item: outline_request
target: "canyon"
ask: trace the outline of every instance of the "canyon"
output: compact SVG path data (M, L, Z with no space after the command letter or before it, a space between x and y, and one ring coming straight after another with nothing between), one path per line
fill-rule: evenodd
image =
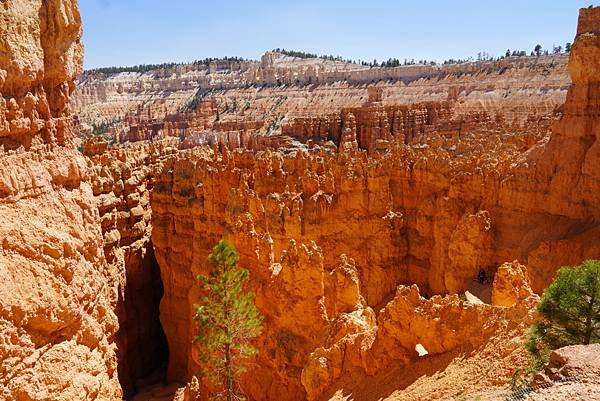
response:
M145 72L82 72L81 22L76 0L28 0L0 5L0 110L0 396L9 400L114 400L128 398L150 387L174 400L206 399L207 387L198 374L193 306L201 295L195 277L210 270L207 255L222 237L237 247L242 265L250 270L249 289L256 293L256 305L265 317L252 369L243 376L241 386L251 400L418 400L451 399L505 388L516 370L528 366L523 344L540 296L560 266L600 257L600 129L600 8L581 9L575 41L569 55L505 58L495 61L375 68L337 61L296 58L269 51L258 61L225 60L181 65ZM482 285L476 279L482 269L490 280ZM181 389L164 393L167 384Z

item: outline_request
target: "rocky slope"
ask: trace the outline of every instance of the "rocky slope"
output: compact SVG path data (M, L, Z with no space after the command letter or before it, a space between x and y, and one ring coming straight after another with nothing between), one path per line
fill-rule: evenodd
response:
M121 398L121 387L118 381L115 336L118 326L115 310L117 295L112 284L118 277L104 259L99 216L94 200L85 158L74 148L69 100L74 87L73 79L81 72L82 53L80 17L77 2L69 0L27 0L2 2L0 11L0 282L0 399L20 401L41 400L112 400Z

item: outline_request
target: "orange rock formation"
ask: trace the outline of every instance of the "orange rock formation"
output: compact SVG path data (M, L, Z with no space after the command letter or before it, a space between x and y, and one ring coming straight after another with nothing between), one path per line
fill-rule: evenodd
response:
M80 119L84 125L102 121L111 123L110 134L120 141L136 141L166 136L186 137L190 145L221 143L232 148L242 147L256 150L295 147L309 140L321 144L331 141L338 145L345 115L369 105L394 107L391 113L365 127L360 124L356 128L370 151L373 146L366 140L380 124L389 124L389 130L409 132L406 140L419 139L426 130L443 130L448 135L461 135L479 127L489 130L506 130L511 136L516 132L546 132L555 108L562 103L569 83L565 56L512 58L490 63L467 63L457 66L399 67L400 76L384 78L392 68L372 69L370 73L383 75L359 83L341 80L325 83L256 86L250 78L237 78L238 70L221 70L220 77L236 77L233 84L222 90L219 86L204 86L203 80L176 68L139 75L122 73L85 79L79 83L75 98L100 97L97 101L76 101ZM186 87L165 87L165 74L185 77ZM128 80L129 84L116 89L114 95L104 95L104 89L121 80ZM286 62L287 69L303 69L304 60ZM410 72L415 69L423 70L414 77ZM437 113L439 108L444 108L442 116ZM383 133L390 133L382 126Z
M77 2L73 0L26 0L5 2L0 5L0 166L0 337L0 399L20 401L41 400L112 400L121 398L121 388L118 381L115 336L118 326L115 312L116 296L110 283L118 277L104 259L99 217L94 201L85 159L72 144L70 96L74 88L73 80L81 71L82 54L80 17Z
M153 374L167 358L166 340L158 319L158 306L163 291L150 237L151 232L149 194L154 185L154 175L161 169L163 160L176 151L177 141L166 141L149 144L138 144L129 147L107 151L104 141L92 140L85 144L91 178L91 186L98 210L103 237L103 249L107 262L116 273L112 283L119 296L115 311L119 322L119 329L116 338L119 373L119 379L126 395L130 395L139 390L144 378Z
M599 186L596 119L596 35L580 32L571 54L570 72L573 80L561 118L546 138L539 134L527 139L478 126L459 135L448 135L441 127L449 121L440 108L421 114L431 127L420 134L417 141L410 139L393 117L400 109L369 104L353 109L341 109L349 123L330 118L323 123L308 120L311 131L300 131L307 122L287 129L303 138L343 134L351 152L335 154L321 147L284 153L223 150L212 158L184 151L166 165L152 195L154 244L165 288L160 314L171 351L169 378L187 378L195 372L190 339L194 332L191 306L198 297L193 276L208 269L205 257L219 238L226 237L240 249L242 263L250 268L258 306L266 316L266 334L259 339L259 366L243 386L254 399L316 399L346 371L360 367L366 374L376 374L390 360L409 364L419 343L432 354L445 354L458 347L480 347L476 333L485 339L493 335L499 324L523 332L535 298L527 282L538 292L548 284L559 266L599 254L595 244L600 207L594 189ZM498 272L491 299L497 306L461 306L456 297L422 300L414 284L429 295L464 292L482 267L490 274ZM498 266L515 258L528 263L529 269L514 265ZM353 140L372 154L353 152ZM393 139L392 144L377 148L377 142Z
M163 336L168 344L168 380L191 382L176 395L185 400L205 396L203 383L193 378L197 368L191 340L195 332L192 306L199 296L194 276L209 269L206 256L223 236L237 246L265 320L255 368L243 378L243 389L255 400L318 400L353 392L366 399L386 396L366 389L374 383L393 383L406 399L451 397L465 390L465 375L477 373L480 386L501 386L514 369L526 362L520 339L533 318L537 295L551 280L558 266L600 256L599 233L600 144L598 130L600 95L600 8L583 9L568 66L572 82L562 108L568 83L564 57L529 58L441 67L366 69L335 63L296 60L269 52L259 64L250 62L188 66L148 74L86 75L81 79L76 101L82 126L114 120L113 139L142 142L113 147L95 137L83 144L85 157L75 150L70 99L81 64L81 26L76 0L28 0L0 5L0 32L4 47L0 55L0 345L0 396L10 400L114 400L135 392L167 356ZM473 281L482 268L493 280L493 286ZM168 92L168 98L143 105L155 91ZM468 357L481 371L460 363ZM462 376L443 370L452 365ZM468 302L457 295L469 290Z

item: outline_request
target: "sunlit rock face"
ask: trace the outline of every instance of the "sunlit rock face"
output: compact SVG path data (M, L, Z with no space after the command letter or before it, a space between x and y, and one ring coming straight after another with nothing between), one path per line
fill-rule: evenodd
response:
M112 284L117 275L105 262L98 213L89 182L89 174L85 159L74 147L69 100L74 87L73 81L80 72L83 52L81 41L81 23L77 2L69 0L2 1L0 11L0 282L0 398L8 400L113 400L121 398L121 388L118 381L114 337L118 327L114 310L116 295Z
M563 103L570 82L567 69L567 57L563 55L536 57L512 57L498 61L474 62L452 65L365 69L354 64L332 65L329 61L317 59L301 59L271 54L266 60L274 59L277 66L274 71L268 62L253 66L253 62L236 63L224 62L218 67L190 64L144 72L101 73L89 71L79 79L74 97L74 106L82 126L88 129L105 123L109 135L119 142L148 140L172 135L183 140L186 147L217 143L234 148L261 150L268 148L291 148L299 146L340 144L344 133L351 135L355 130L357 146L370 152L381 149L391 139L419 142L432 131L448 136L464 136L480 129L518 137L523 146L530 146L546 133L557 108ZM303 78L298 81L276 78L257 82L248 74L254 67L268 74L316 74L310 84ZM347 69L347 75L324 77L306 66L312 64L320 64L319 69ZM365 105L375 109L377 113L369 113Z
M356 107L343 107L323 118L287 118L279 133L308 145L274 152L223 140L210 152L188 149L166 163L151 196L154 245L165 287L160 316L172 351L169 367L170 379L190 378L197 370L191 340L195 330L191 307L198 297L194 276L209 269L206 257L215 243L224 236L237 246L242 263L252 271L251 289L257 292L257 304L266 317L265 334L256 341L260 351L253 374L245 379L242 386L255 399L318 399L351 371L376 376L391 363L416 364L416 346L424 347L430 355L444 355L466 348L476 350L497 340L499 331L520 339L535 316L536 292L541 292L561 265L580 262L583 258L600 256L597 238L600 204L593 192L599 188L597 138L595 53L599 45L593 32L595 9L581 11L589 29L579 33L570 56L569 68L573 82L557 119L542 132L523 129L510 132L503 121L466 119L468 128L451 125L459 106L451 103L419 103L407 107L378 104L380 94ZM488 303L465 303L455 295L471 288L482 268L495 282L487 291ZM495 353L504 363L500 369L508 375L520 348L516 341ZM490 376L484 380L499 385L498 379Z
M159 318L159 303L163 292L159 269L150 236L152 229L151 220L150 193L154 186L156 174L161 171L163 161L176 152L177 141L167 140L154 143L140 143L124 148L109 148L107 143L100 138L92 138L83 145L91 177L91 187L99 214L103 240L103 250L108 264L117 274L112 280L119 294L115 310L119 323L119 330L116 336L119 378L126 396L132 396L145 385L149 376L160 378L160 370L164 370L168 356L168 349Z
M83 155L75 149L71 101L75 78L81 71L81 24L76 1L7 1L0 3L0 313L0 395L9 400L115 400L139 390L139 381L168 361L168 381L192 381L180 395L186 397L205 396L205 383L192 378L198 367L191 341L195 333L192 307L200 295L194 277L209 270L207 256L216 242L225 237L238 248L242 264L252 272L248 287L257 293L256 304L265 316L263 334L255 341L260 352L241 386L255 400L318 400L345 386L354 378L380 377L391 366L431 373L452 365L461 351L494 365L493 371L477 372L479 386L497 386L518 367L526 363L521 339L535 315L537 296L552 279L558 267L600 255L599 228L600 149L598 145L600 14L597 8L583 10L569 62L570 88L565 57L516 59L437 68L373 69L297 60L269 52L261 62L207 66L206 71L186 67L144 75L90 76L80 82L76 103L82 130L93 123L116 121L109 134L113 139L138 143L116 148L97 138L82 144ZM474 377L467 375L435 390L452 396ZM476 292L484 302L457 296L467 290ZM479 285L475 279L482 269L490 281ZM191 103L198 89L215 90ZM157 91L167 94L161 101L149 101Z

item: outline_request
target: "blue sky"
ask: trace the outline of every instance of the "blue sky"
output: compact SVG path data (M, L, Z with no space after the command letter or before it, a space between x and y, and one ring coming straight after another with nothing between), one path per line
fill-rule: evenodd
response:
M482 50L494 55L503 54L507 48L531 51L537 42L546 48L572 41L575 33L578 9L600 2L589 0L504 0L500 1L478 0L287 0L264 0L258 1L236 0L80 0L86 49L85 67L118 66L175 61L188 61L209 57L236 56L258 59L264 51L279 47L321 54L332 54L354 59L381 61L390 57L436 60L474 56Z

